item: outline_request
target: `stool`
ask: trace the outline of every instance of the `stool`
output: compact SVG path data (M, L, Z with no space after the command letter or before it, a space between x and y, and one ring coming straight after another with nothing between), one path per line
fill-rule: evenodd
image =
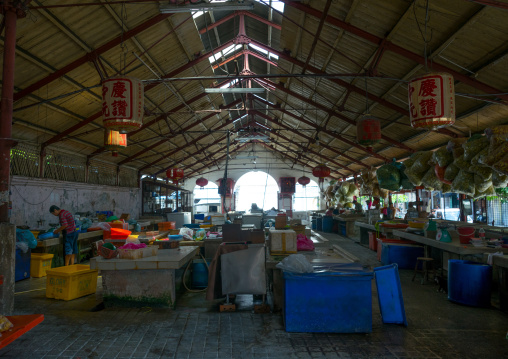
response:
M432 275L434 275L434 270L432 267L433 258L423 257L418 257L417 260L414 273L412 280L413 282L418 272L423 274L421 282L421 284L424 284L428 279L429 272L432 272ZM422 266L421 270L418 269L420 262Z

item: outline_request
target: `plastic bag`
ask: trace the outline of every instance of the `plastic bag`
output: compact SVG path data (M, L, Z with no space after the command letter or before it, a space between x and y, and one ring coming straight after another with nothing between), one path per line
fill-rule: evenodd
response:
M137 236L133 236L129 235L126 240L126 243L129 243L140 244L140 242Z
M298 234L297 237L297 250L300 251L313 251L315 248L313 242L308 237L303 234Z
M493 170L488 167L479 165L473 165L469 167L469 172L475 173L475 182L476 180L476 176L479 176L482 180L487 181L489 181L492 177Z
M422 151L418 157L414 163L411 167L411 171L417 175L423 176L428 170L430 166L429 161L431 160L433 153L432 151ZM406 167L408 166L405 163Z
M503 140L508 140L508 125L499 125L501 126L496 126L492 128L489 128L485 129L484 133L489 137L494 137Z
M475 173L474 176L475 187L476 193L481 193L487 191L487 190L491 185L492 187L492 181L488 180L484 180L482 176L481 176L477 173Z
M484 149L489 145L489 141L487 137L485 136L481 136L475 138L473 137L461 146L464 148L464 159L466 162L470 162L476 154L477 154Z
M459 173L460 169L452 163L448 166L447 167L444 174L444 178L446 181L453 182L453 181Z
M195 239L199 241L204 239L206 235L206 233L204 229L199 229L198 231L197 229L195 236L196 234L196 238Z
M447 150L446 146L444 146L436 150L433 154L433 162L437 164L441 167L445 167L452 163L454 158L453 157L452 153Z
M457 176L454 180L452 184L452 191L459 193L465 194L470 196L474 196L475 192L474 181L474 174L467 171L461 170Z
M503 174L508 174L508 155L506 155L500 160L495 163L492 167L495 170Z
M386 189L392 191L398 191L400 188L400 176L399 169L395 165L391 164L387 164L378 168L376 174L380 188Z
M312 265L304 255L300 254L292 254L284 259L275 266L284 271L295 273L312 273L314 270Z
M119 249L139 249L147 247L148 246L144 243L137 244L133 243L128 243L118 248Z
M185 239L183 240L193 240L193 230L189 228L183 227L180 230L179 234Z
M434 168L435 173L438 180L443 183L446 184L451 184L452 182L445 179L444 177L446 169L446 167L442 167L437 164L436 164Z
M25 242L16 242L16 249L20 248L19 249L24 253L27 253L29 248L27 243Z
M502 187L506 187L508 184L508 175L505 175L500 173L496 171L493 171L492 176L492 182L494 187L497 188Z
M9 320L8 318L3 315L0 315L0 332L3 332L9 330L13 325Z
M431 167L422 179L422 184L424 184L426 188L426 189L431 190L441 191L442 186L442 182L440 181L436 175L435 168L436 167Z
M500 146L496 146L495 148L491 149L487 155L484 155L480 156L479 161L482 164L491 167L505 156L508 154L508 141L504 141Z
M470 161L466 161L464 156L461 156L457 158L456 157L453 163L456 166L462 170L467 170L470 166L471 165Z
M18 228L16 228L16 241L21 242L26 242L28 246L28 247L32 249L37 247L37 241L33 234L28 230L22 230Z
M111 227L109 223L104 222L100 222L98 223L94 223L89 227L92 228L99 228L101 230L111 230Z
M451 152L454 158L458 158L464 154L464 150L462 146L463 143L467 141L467 138L456 138L449 141L446 148L450 152Z

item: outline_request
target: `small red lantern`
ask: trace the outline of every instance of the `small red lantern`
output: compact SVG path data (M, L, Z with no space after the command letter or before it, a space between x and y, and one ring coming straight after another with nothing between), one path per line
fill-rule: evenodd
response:
M184 177L184 173L183 169L175 168L171 168L166 171L166 173L167 177L173 181L174 183L178 185L178 181Z
M433 130L442 127L454 124L456 115L455 104L454 80L452 75L445 73L429 73L425 75L411 80L408 85L409 107L411 126L415 128L421 128Z
M208 180L202 177L196 180L196 185L200 186L202 188L208 184Z
M359 119L356 125L357 133L357 140L359 144L366 146L371 147L380 141L382 136L381 131L381 124L379 119L375 117L369 115L365 115Z
M304 187L310 183L310 178L309 178L305 176L298 178L298 183Z

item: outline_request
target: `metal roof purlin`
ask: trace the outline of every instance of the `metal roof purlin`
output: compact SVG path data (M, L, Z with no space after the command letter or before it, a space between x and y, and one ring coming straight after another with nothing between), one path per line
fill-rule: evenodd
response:
M496 94L504 93L504 91L497 89L493 87L445 66L435 62L432 65L436 71L441 71L450 73L457 80L484 92ZM375 44L379 45L383 40L377 36L329 15L326 18L326 22L337 27ZM422 56L396 45L389 41L386 41L386 49L421 64L425 64L425 58ZM291 6L297 9L315 17L320 18L322 13L318 10L301 3L287 0L279 0L285 3L285 5ZM498 97L508 101L508 95L499 95Z
M14 102L35 91L59 78L65 74L90 61L91 52L87 54L40 80L20 91L14 94ZM122 42L139 33L164 20L172 14L159 14L137 26L131 30L101 46L92 52L99 55L109 50L118 45Z

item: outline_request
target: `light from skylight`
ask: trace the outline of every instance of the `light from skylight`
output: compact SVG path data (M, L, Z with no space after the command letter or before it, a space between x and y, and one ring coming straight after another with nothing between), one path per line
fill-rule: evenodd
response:
M243 45L239 44L235 45L232 45L228 47L220 52L216 53L213 55L209 57L209 62L212 64L218 60L223 56L225 56L232 52L237 50L238 49L242 48Z
M283 13L284 11L284 3L278 0L271 0L271 5L274 9ZM270 5L270 0L253 0L255 1L265 5ZM194 19L204 14L204 12L202 11L198 11L193 13L193 17ZM216 3L225 2L228 0L211 0L210 3Z
M257 51L262 53L266 55L268 54L270 58L274 58L276 59L280 58L278 56L263 49L253 44L248 43L250 44L247 46L251 47Z

